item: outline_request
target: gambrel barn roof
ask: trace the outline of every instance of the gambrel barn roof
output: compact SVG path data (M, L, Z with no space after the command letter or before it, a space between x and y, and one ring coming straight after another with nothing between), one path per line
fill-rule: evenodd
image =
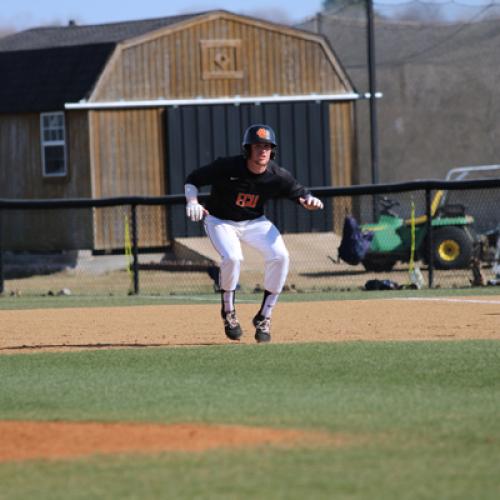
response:
M39 112L62 109L66 103L77 103L81 101L95 100L94 90L99 88L99 82L106 70L123 50L134 45L157 39L168 31L181 29L193 20L202 22L217 18L235 20L296 37L321 45L341 87L348 93L353 91L352 85L344 71L332 55L332 51L324 37L296 29L222 11L212 11L191 14L136 21L87 26L72 25L60 27L44 27L27 30L0 39L0 113ZM324 88L328 73L322 70L322 75L318 74L319 87ZM292 82L297 79L289 63L287 63ZM187 56L184 60L185 64L192 63ZM119 98L127 100L127 95Z

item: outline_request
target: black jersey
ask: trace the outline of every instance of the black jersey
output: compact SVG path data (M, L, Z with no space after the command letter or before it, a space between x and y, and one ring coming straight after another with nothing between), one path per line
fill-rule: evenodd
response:
M263 174L254 174L247 167L245 158L241 155L233 157L219 158L210 164L193 171L186 179L185 184L192 184L198 188L202 186L210 185L212 189L206 207L210 214L221 219L239 221L255 219L263 215L265 202L273 198L286 198L295 200L308 194L307 190L286 170L271 160Z

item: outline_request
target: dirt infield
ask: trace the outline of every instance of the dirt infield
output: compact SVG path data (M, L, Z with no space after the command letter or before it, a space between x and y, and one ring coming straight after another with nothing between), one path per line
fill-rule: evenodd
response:
M345 436L314 432L306 432L290 429L276 429L256 427L196 424L177 424L171 425L126 423L64 422L17 421L0 421L0 462L20 461L36 459L73 459L97 454L138 453L155 453L173 451L198 452L220 448L226 449L252 447L264 445L294 446L298 444L309 445L327 444L333 446L342 446L351 441Z
M368 300L282 303L277 306L272 325L273 343L401 340L500 339L500 296L490 296L485 298L471 297ZM48 350L72 350L94 348L214 345L231 343L224 337L218 305L183 305L23 310L0 310L0 353L33 352ZM251 319L258 308L257 304L239 304L238 312L245 334L239 343L254 344Z

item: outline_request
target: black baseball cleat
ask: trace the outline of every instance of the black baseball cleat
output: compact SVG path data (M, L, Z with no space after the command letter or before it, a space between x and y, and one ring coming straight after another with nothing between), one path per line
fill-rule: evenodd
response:
M235 341L240 340L243 332L242 331L238 319L234 310L226 314L223 317L225 332L226 336L231 340Z
M271 321L270 318L266 318L260 315L256 315L253 319L253 324L256 329L255 334L255 339L257 343L261 343L270 342L271 338L270 329L270 325Z

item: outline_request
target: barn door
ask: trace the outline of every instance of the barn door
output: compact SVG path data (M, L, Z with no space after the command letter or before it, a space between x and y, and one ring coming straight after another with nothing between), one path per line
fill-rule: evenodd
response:
M191 171L210 162L217 157L240 154L242 133L251 123L267 123L276 130L278 145L276 161L288 170L305 186L331 186L331 181L328 103L272 103L268 104L183 106L166 108L166 126L167 192L171 194L183 193L184 180ZM281 200L267 204L266 215L284 232L331 231L332 223L332 213L328 208L320 213L309 213L288 200ZM174 206L170 211L170 238L204 235L201 225L186 220L184 206ZM209 192L206 187L202 192Z

